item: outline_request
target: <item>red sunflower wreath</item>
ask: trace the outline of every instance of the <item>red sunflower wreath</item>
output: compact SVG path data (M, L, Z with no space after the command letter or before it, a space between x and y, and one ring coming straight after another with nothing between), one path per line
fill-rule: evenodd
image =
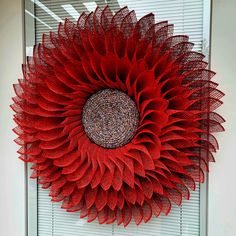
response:
M153 214L158 217L161 212L168 214L173 202L180 206L182 198L189 199L191 189L195 190L195 182L204 182L204 171L208 171L208 162L214 160L212 153L219 148L213 132L224 131L221 124L225 120L213 111L222 104L221 99L223 93L217 89L218 84L210 80L215 73L207 69L207 63L203 61L204 54L192 51L193 43L188 42L188 37L183 35L173 36L173 26L166 21L155 23L154 14L149 14L137 21L134 11L129 11L126 6L114 14L107 6L103 11L99 8L89 14L82 13L76 24L68 20L59 25L57 33L44 34L41 43L34 47L33 57L27 57L27 62L23 67L24 78L19 80L19 84L14 85L16 96L12 108L15 112L14 119L18 126L14 130L19 137L15 140L21 147L19 151L21 160L33 163L33 170L32 178L37 178L43 188L49 188L52 201L57 202L62 201L62 207L68 211L80 211L81 218L88 216L88 223L98 218L99 223L112 223L116 220L118 224L123 223L126 227L132 219L138 224L149 221Z

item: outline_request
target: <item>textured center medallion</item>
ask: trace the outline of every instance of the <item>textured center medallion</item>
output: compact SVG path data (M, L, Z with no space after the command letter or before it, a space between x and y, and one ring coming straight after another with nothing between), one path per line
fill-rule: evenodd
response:
M139 123L139 115L138 110L135 103L128 95L121 91L112 89L103 89L92 95L87 101L83 108L82 119L83 124L85 132L90 139L91 140L98 145L107 148L115 148L120 147L126 144L131 141L134 136Z

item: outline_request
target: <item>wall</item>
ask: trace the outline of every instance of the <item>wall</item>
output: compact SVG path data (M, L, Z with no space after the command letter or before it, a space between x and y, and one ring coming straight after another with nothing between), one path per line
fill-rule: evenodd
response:
M211 165L210 169L209 184L209 206L208 210L209 214L208 231L209 232L208 236L232 236L236 235L236 186L235 182L236 178L236 158L235 154L236 140L236 81L235 77L236 61L236 31L236 17L235 13L236 9L236 0L213 0L212 23L212 45L211 47L212 69L217 71L216 79L220 84L220 89L225 92L224 105L219 111L226 120L225 126L226 132L222 134L218 135L220 147L220 151L216 157L216 163Z
M12 103L11 98L13 94L12 84L16 82L18 77L21 75L21 64L23 60L22 31L22 11L21 0L0 0L0 236L25 236L25 203L24 164L16 158L17 145L12 140L16 138L16 137L11 130L14 126L12 119L13 112L9 109L9 105Z

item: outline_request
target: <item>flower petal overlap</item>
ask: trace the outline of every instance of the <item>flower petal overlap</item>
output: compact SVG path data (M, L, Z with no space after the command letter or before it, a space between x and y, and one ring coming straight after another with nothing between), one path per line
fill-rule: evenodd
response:
M110 224L114 222L127 226L132 219L138 224L149 221L154 214L157 218L161 212L167 215L173 203L180 205L183 198L189 199L191 190L195 189L196 182L204 182L204 172L208 170L208 163L214 160L213 154L219 148L213 133L223 131L223 118L214 111L222 104L221 98L224 94L217 89L218 84L211 80L215 73L207 69L207 63L203 61L204 54L192 51L193 44L188 41L188 37L184 35L173 35L173 26L166 21L156 23L152 13L145 16L137 22L134 10L130 12L126 6L114 14L107 6L103 9L98 8L89 14L81 14L76 24L68 20L59 24L57 33L44 34L41 42L34 47L33 57L27 57L27 62L23 66L24 79L19 79L19 83L14 85L16 95L13 99L14 103L11 107L15 112L14 119L18 126L13 130L19 137L14 141L22 147L18 151L21 160L33 163L32 178L37 178L43 188L49 188L52 201L57 202L62 201L62 207L70 212L79 211L81 218L87 217L88 222L98 219L99 223ZM136 104L139 114L139 124L132 140L123 146L115 148L104 148L91 141L84 130L82 119L82 111L87 100L94 94L103 89L119 90L127 94Z

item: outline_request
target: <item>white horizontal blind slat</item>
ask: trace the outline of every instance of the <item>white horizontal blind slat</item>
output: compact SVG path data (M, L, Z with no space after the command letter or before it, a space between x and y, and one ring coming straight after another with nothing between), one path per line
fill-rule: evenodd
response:
M46 191L42 190L40 186L38 184L38 200L37 198L38 204L38 209L37 214L38 212L38 235L41 236L45 235L46 236L52 236L53 234L53 204L52 204L48 195L48 191Z
M38 191L38 236L93 236L97 235L106 236L110 235L121 236L184 236L200 236L200 188L198 184L196 191L191 193L191 199L188 201L184 200L181 208L173 205L171 213L167 217L162 215L158 218L153 217L148 224L143 224L137 227L133 221L125 230L122 226L118 227L115 225L99 225L97 222L87 223L85 219L79 219L79 213L68 213L64 210L60 208L60 203L51 203L47 190L42 190L39 186ZM175 34L184 34L190 36L190 41L195 43L194 49L200 52L202 50L203 26L203 0L118 0L120 1L112 0L97 0L99 6L103 7L108 3L113 11L118 10L118 7L128 6L130 10L135 10L138 19L146 14L153 12L157 21L167 20L175 25ZM86 3L90 3L93 1L63 0L41 0L40 2L61 19L67 18L74 21L73 17L61 6L67 4L71 4L76 11L80 14L84 11L88 12ZM35 4L36 27L36 42L41 42L42 33L46 33L52 30L57 32L58 22L53 16L49 14L39 5ZM88 8L96 7L95 1Z

